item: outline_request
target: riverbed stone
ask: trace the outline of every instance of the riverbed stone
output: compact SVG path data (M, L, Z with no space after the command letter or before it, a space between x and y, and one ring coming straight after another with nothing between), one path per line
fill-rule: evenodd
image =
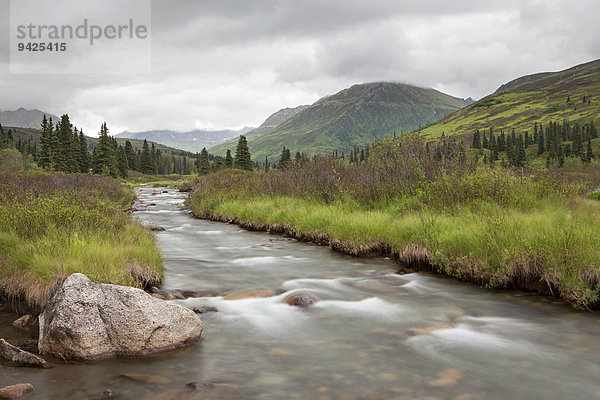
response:
M12 345L3 339L0 339L0 358L5 364L16 367L50 368L50 367L45 360L38 356L30 353Z
M37 325L37 319L30 314L28 314L19 318L12 323L12 326L18 329L27 330Z
M204 314L214 312L218 312L218 310L216 307L210 306L200 306L202 307L197 307L193 308L193 311L198 314Z
M32 384L28 383L22 383L18 384L12 385L0 389L0 400L12 400L21 398L27 395L32 392L33 392L34 388Z
M274 294L268 289L255 289L251 290L248 290L240 292L230 294L224 297L224 300L238 300L252 298L267 298L272 296Z
M180 305L162 301L153 297L139 289L96 282L91 280L82 274L77 273L68 277L60 288L56 290L47 302L45 310L40 316L40 329L39 346L40 354L68 360L89 360L106 359L121 356L137 356L177 349L200 340L203 328L201 320L193 311Z
M127 373L120 375L123 377L134 381L143 383L152 384L163 385L171 383L171 379L164 377L160 376L143 374L133 373Z
M304 292L296 293L290 295L285 298L284 302L291 306L297 306L295 307L305 308L310 306L319 301L319 298L315 296L310 293Z
M441 388L445 387L454 386L458 384L465 377L463 372L458 369L448 369L441 371L437 374L437 378L432 380L427 383L427 386L434 388Z
M152 231L165 231L165 228L159 225L154 222L150 221L142 221L141 224L142 228Z

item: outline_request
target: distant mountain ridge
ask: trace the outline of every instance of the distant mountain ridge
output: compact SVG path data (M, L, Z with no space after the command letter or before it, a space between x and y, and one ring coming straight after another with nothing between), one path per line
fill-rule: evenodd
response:
M335 151L348 153L356 146L363 147L369 145L377 140L391 136L393 132L409 131L433 122L467 105L468 101L445 94L433 89L428 89L400 83L376 82L374 83L358 84L332 95L324 97L312 105L302 109L267 133L253 137L248 134L248 146L254 159L263 161L265 156L273 160L278 158L284 145L294 152L321 153L329 153ZM216 154L223 153L223 146L218 146Z
M185 132L168 130L157 130L138 132L132 132L124 131L114 136L118 138L126 138L152 141L167 146L192 152L200 152L204 147L208 148L245 134L254 128L247 127L240 130L222 130L218 131L198 130L194 130Z
M421 130L422 133L431 137L471 134L477 129L485 131L492 127L495 131L514 129L519 132L529 131L531 134L535 122L546 124L551 121L560 122L565 121L586 123L600 119L600 59L569 68L563 71L538 73L520 77L500 86L495 92Z
M35 129L40 128L40 124L44 114L49 118L52 118L54 122L60 121L60 118L52 114L38 110L39 109L28 110L22 107L12 111L0 111L0 125L6 126L24 128L31 128Z
M293 108L284 108L279 110L271 115L258 127L244 134L247 139L251 140L273 131L276 127L310 106L308 105L303 105ZM212 147L210 149L211 153L223 155L225 154L227 149L234 150L237 144L237 136L231 140Z

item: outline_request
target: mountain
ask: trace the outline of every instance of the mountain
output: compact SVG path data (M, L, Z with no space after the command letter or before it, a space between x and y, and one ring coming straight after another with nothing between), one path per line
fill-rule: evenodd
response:
M54 115L36 109L32 110L27 110L22 107L13 111L0 111L0 125L7 126L25 128L40 128L41 121L44 114L49 118L52 118L55 123L61 119Z
M279 110L270 116L258 127L244 134L249 140L253 139L273 131L277 126L286 121L300 112L309 107L307 104L293 108L284 108ZM210 152L219 155L224 155L227 149L235 150L238 140L238 136L226 142L217 145L210 148Z
M482 130L492 128L497 131L501 130L532 131L534 122L562 121L566 119L572 122L587 122L600 119L600 59L580 65L559 72L547 72L524 76L500 86L496 92L442 119L435 124L420 130L427 135L438 138L443 132L447 136L471 133L476 129Z
M200 152L204 147L208 148L216 145L249 132L253 128L244 128L238 131L232 130L212 131L196 130L185 132L166 130L157 130L141 132L132 132L124 131L114 136L118 138L124 138L146 140L172 147L192 152Z
M356 146L363 147L383 138L390 137L393 132L410 131L423 125L432 123L466 105L466 101L445 94L433 89L427 89L399 83L377 82L378 83L357 84L338 93L321 99L280 124L270 132L253 138L248 136L248 143L251 154L255 160L263 160L266 155L273 160L278 158L284 145L293 152L320 153L329 153L335 151L348 153Z

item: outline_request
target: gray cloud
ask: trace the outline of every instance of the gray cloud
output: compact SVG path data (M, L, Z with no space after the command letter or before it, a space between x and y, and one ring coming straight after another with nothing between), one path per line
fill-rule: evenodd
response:
M106 75L8 75L7 59L0 59L0 108L33 107L56 113L67 112L92 135L105 119L115 134L121 130L223 128L256 125L279 108L309 103L358 82L392 80L435 88L460 97L482 97L502 84L524 74L561 69L597 58L600 51L600 25L595 22L600 6L596 0L581 0L575 3L565 0L541 1L489 1L319 0L239 0L209 1L188 0L166 1L155 0L152 4L152 74ZM4 34L0 40L0 49L7 45ZM0 31L7 32L0 17ZM0 12L6 2L0 0Z

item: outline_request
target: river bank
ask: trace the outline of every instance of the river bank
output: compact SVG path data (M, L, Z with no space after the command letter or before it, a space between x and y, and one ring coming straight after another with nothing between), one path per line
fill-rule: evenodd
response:
M3 309L23 314L27 313L38 314L43 308L53 287L60 284L70 274L80 272L98 281L142 288L159 285L162 278L162 260L154 236L132 220L128 212L135 197L133 190L112 179L84 174L12 173L0 173L0 290L0 304Z
M303 162L280 170L248 172L224 171L197 178L188 185L195 191L186 204L198 218L235 223L245 228L281 233L300 240L329 246L335 250L358 256L385 255L412 269L431 271L490 288L531 290L560 298L577 308L592 309L597 307L600 290L600 243L596 228L600 223L600 202L585 196L598 185L598 171L528 171L469 166L465 164L441 165L427 156L424 152L408 163L402 158L390 164L383 158L378 165L352 165L326 158Z

